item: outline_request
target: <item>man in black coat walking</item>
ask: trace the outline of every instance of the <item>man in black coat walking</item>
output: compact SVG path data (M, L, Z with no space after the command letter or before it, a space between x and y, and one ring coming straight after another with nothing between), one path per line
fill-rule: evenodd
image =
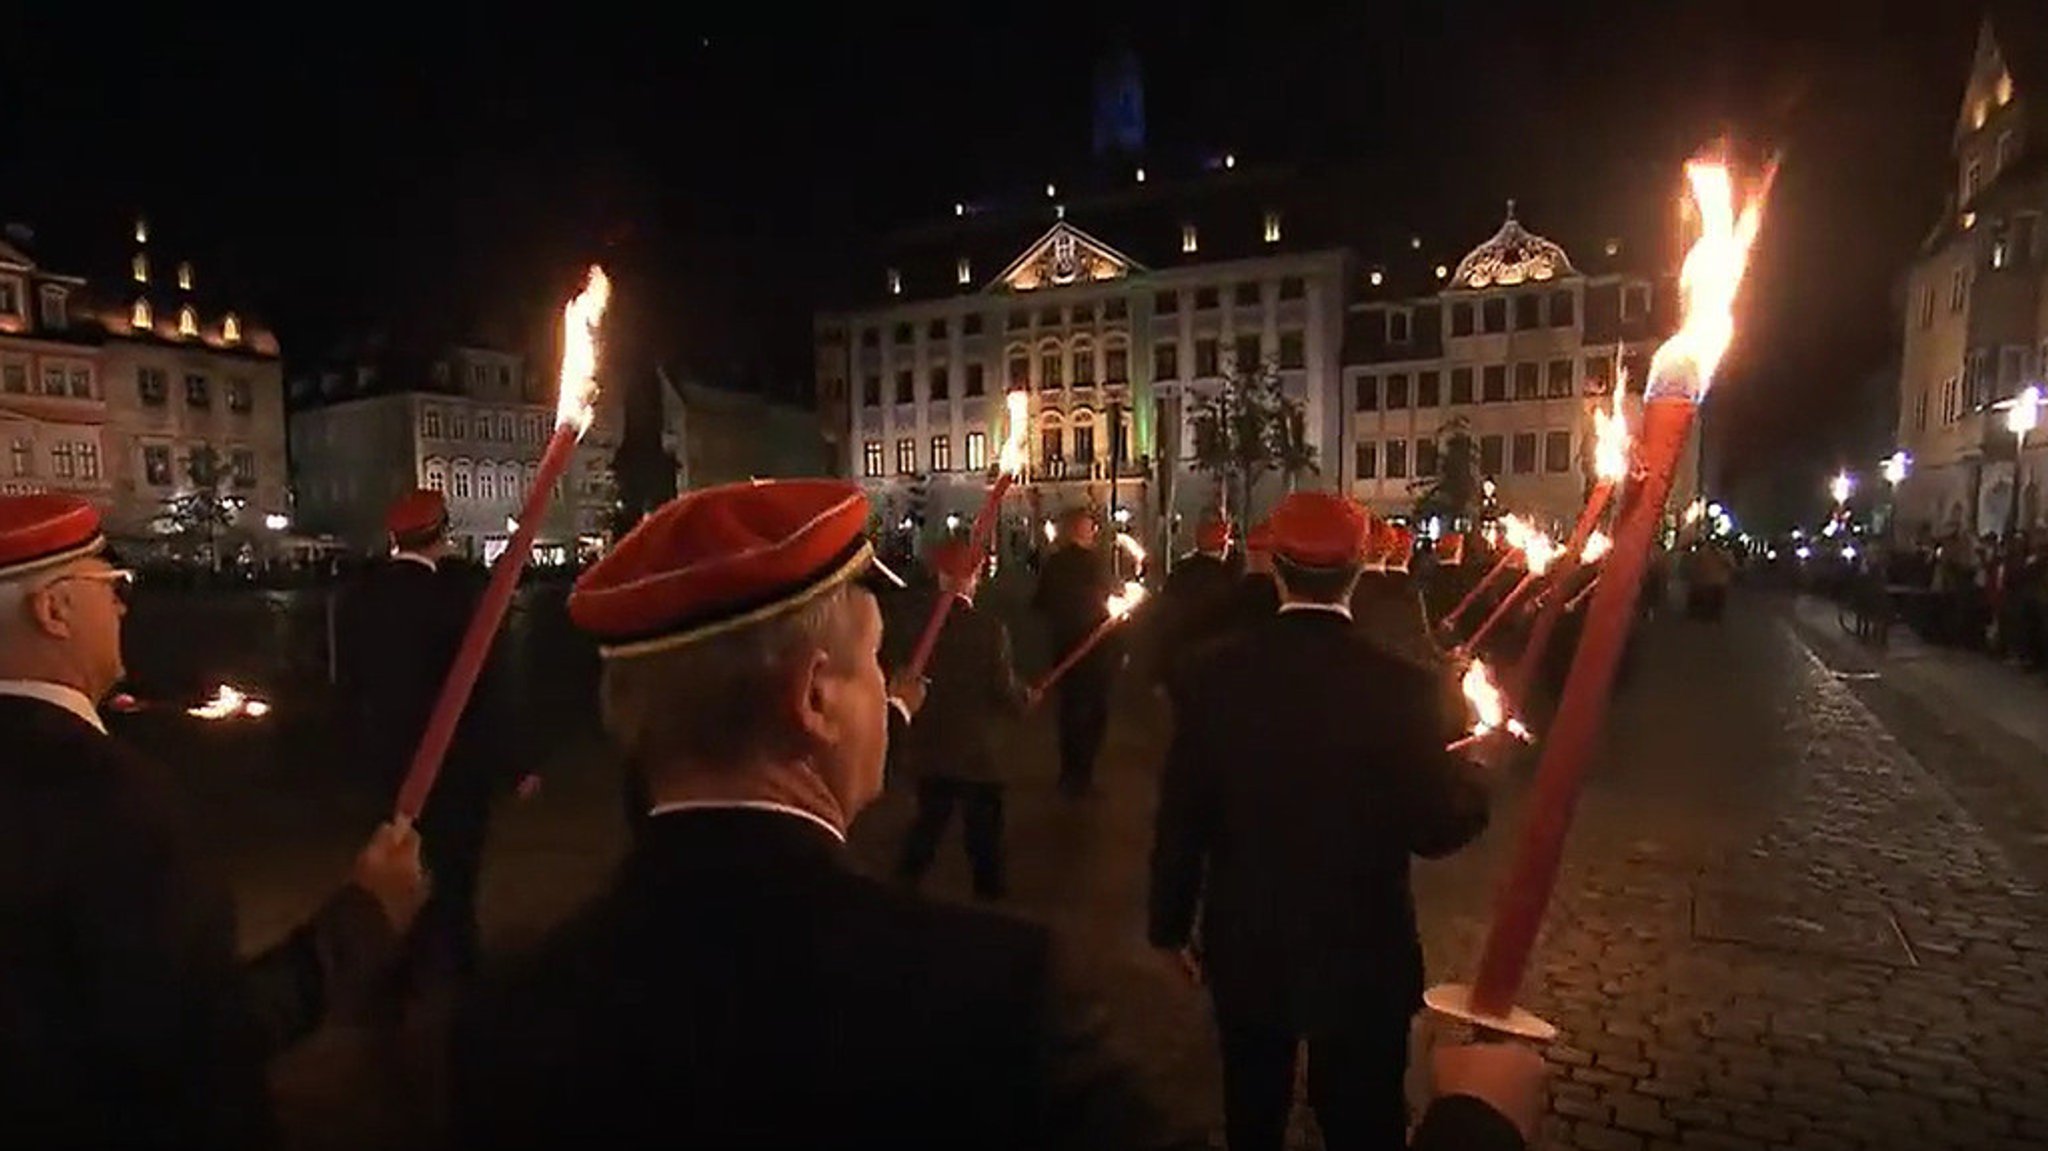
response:
M1060 517L1058 545L1043 562L1031 606L1045 617L1050 650L1055 662L1085 641L1108 616L1108 597L1119 589L1110 564L1097 546L1099 526L1088 509L1071 509ZM1095 763L1106 734L1110 694L1122 657L1118 637L1110 636L1066 673L1058 685L1059 711L1060 790L1069 797L1080 797L1091 792Z
M1231 540L1228 522L1210 517L1197 528L1195 551L1175 562L1150 613L1154 638L1155 677L1169 689L1192 654L1228 627L1239 578L1226 560Z
M454 557L448 538L448 508L441 492L422 489L401 496L386 513L392 553L369 568L344 599L339 611L344 693L361 756L383 794L396 797L484 588L484 573ZM498 694L501 687L487 662L418 823L433 891L408 944L410 976L416 987L432 986L472 973L480 952L477 900L492 801L516 779L522 796L537 785L508 754L507 715Z
M390 824L379 830L355 862L354 879L306 923L251 960L239 961L232 901L224 883L201 862L198 843L165 769L109 733L96 705L124 674L120 646L125 590L132 576L106 561L97 512L76 496L0 497L0 1146L26 1148L262 1149L279 1142L264 1069L269 1056L312 1031L330 1011L364 1004L425 895L416 837Z
M1229 1144L1233 1151L1278 1151L1287 1125L1298 1045L1309 1044L1309 1098L1332 1151L1401 1146L1407 1119L1403 1089L1412 1016L1421 1005L1422 963L1409 878L1410 858L1446 855L1474 839L1487 823L1489 797L1473 768L1443 750L1458 733L1431 674L1377 647L1352 624L1347 602L1358 578L1367 522L1362 508L1328 492L1290 494L1270 519L1281 606L1274 617L1212 653L1190 678L1164 771L1151 867L1150 940L1207 979L1222 1040Z

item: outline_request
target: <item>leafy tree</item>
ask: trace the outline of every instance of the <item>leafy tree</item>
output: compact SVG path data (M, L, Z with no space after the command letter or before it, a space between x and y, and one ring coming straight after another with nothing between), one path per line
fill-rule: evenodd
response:
M218 449L203 445L191 448L186 461L189 486L166 499L152 527L168 538L174 555L189 561L203 557L217 571L220 565L219 542L222 535L236 530L239 515L247 501L233 491L232 471L223 465Z
M1468 419L1457 415L1441 425L1437 433L1439 446L1436 475L1416 482L1410 487L1418 496L1415 515L1420 521L1439 515L1448 521L1476 515L1482 498L1483 475L1476 442L1470 433Z
M1200 399L1189 416L1195 446L1194 468L1214 476L1238 516L1249 517L1250 496L1260 479L1269 472L1282 475L1291 489L1302 473L1318 471L1315 449L1309 438L1304 404L1283 392L1276 362L1269 360L1252 370L1234 364L1218 390Z

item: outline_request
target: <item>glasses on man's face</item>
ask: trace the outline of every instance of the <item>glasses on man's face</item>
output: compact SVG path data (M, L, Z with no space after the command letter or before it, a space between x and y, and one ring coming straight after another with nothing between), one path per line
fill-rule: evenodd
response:
M58 577L43 586L43 591L69 581L80 580L105 584L119 601L125 604L137 576L133 570L116 568L102 570L73 572Z

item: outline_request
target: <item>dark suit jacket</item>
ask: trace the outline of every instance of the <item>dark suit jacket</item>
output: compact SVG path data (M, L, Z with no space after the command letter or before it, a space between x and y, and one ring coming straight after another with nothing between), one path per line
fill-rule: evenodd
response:
M1005 738L1008 718L1021 708L1025 690L1015 673L1008 629L998 616L965 601L955 604L937 640L927 672L930 683L926 698L915 720L903 733L900 764L915 774L990 783L1003 782L1005 765L997 747Z
M1055 662L1087 638L1107 616L1106 599L1119 588L1104 551L1063 544L1044 558L1031 606L1045 617L1051 658ZM1063 684L1105 686L1118 666L1117 637L1109 636L1067 673Z
M1422 964L1409 879L1411 855L1440 856L1469 843L1487 824L1488 798L1472 767L1443 751L1459 726L1443 713L1433 677L1375 648L1346 618L1327 611L1286 612L1214 654L1190 679L1164 769L1151 868L1150 938L1157 947L1184 946L1200 924L1200 939L1219 1013L1304 1034L1376 1019L1405 1018L1421 1005Z
M437 570L409 559L393 558L374 563L344 595L338 622L344 697L360 755L380 786L394 794L411 761L482 592L485 574L470 565L444 560ZM482 822L494 791L517 775L517 768L503 752L509 744L495 652L479 679L421 820L423 839L433 839L438 824Z
M1150 610L1150 625L1156 637L1156 670L1161 679L1170 682L1187 656L1229 626L1231 610L1240 579L1223 560L1196 552L1178 561L1165 581L1157 601Z
M1139 1147L1151 1144L1156 1116L1067 1011L1045 929L1005 917L923 901L856 873L845 848L821 826L782 812L727 809L657 815L605 894L550 936L538 953L483 989L459 1014L454 1043L453 1119L458 1147L587 1147L636 1145L655 1133L666 1146L711 1148Z
M277 1138L264 1071L269 1055L312 1030L346 980L357 993L395 952L396 938L372 898L348 887L309 923L248 963L238 963L233 905L227 889L202 870L164 770L78 717L44 701L0 696L0 1056L0 1147L237 1149L271 1146Z

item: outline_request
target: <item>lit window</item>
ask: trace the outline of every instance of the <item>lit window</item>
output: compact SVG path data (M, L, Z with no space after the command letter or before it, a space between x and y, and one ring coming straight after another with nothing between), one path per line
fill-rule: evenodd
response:
M892 268L887 270L887 284L889 293L893 295L900 295L902 291L902 283L900 273Z
M178 331L180 336L185 337L197 336L198 330L198 324L196 312L189 304L180 308L178 320Z
M2003 106L2009 104L2013 97L2013 81L2009 72L2003 72L1997 81L1995 91L1995 98L1998 105Z
M228 313L223 321L223 339L230 344L239 343L242 337L240 324L238 318L232 313Z
M139 283L148 283L148 259L145 253L137 252L132 259L132 278Z
M863 474L868 477L880 477L883 473L883 446L879 440L867 440L863 446Z
M192 290L193 276L191 265L187 262L181 262L177 268L177 279L178 287L182 290L188 291Z
M969 285L972 278L970 260L963 257L956 262L956 280L959 285Z
M134 239L136 243L146 243L148 239L147 221L139 217L134 224Z
M1384 281L1384 276L1382 272L1378 270L1374 270L1369 275L1369 281L1372 286L1377 287L1382 285Z
M1192 224L1184 224L1181 231L1181 250L1185 253L1193 253L1198 251L1198 239L1196 227Z
M1142 167L1138 167L1135 173L1136 182L1141 183L1146 182L1146 170Z
M147 331L153 329L153 312L147 299L137 299L133 305L131 315L131 327L139 331Z
M987 432L971 431L966 434L965 445L965 458L966 470L973 472L985 470L987 466L986 451Z
M1263 234L1264 241L1268 243L1276 243L1281 239L1280 216L1278 212L1269 211L1265 214Z

